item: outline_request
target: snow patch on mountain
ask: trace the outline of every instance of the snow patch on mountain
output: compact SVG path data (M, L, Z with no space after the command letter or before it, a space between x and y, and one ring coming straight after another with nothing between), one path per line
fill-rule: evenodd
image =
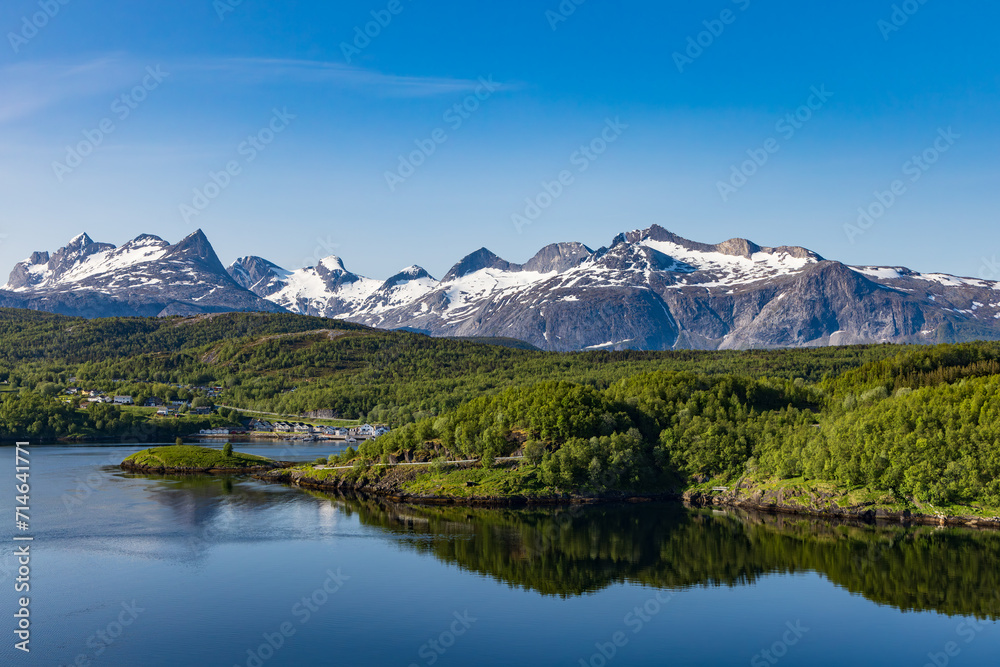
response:
M332 289L327 279L314 267L294 271L285 279L283 288L271 295L268 299L291 310L304 312L317 311L328 317L352 315L358 307L382 285L379 281L360 277L340 284L336 289ZM319 264L324 268L337 265L333 262L325 260Z
M243 311L282 312L281 308L241 286L227 273L204 234L199 229L173 246L157 236L143 234L119 247L105 243L96 243L86 234L80 234L53 254L37 252L15 266L0 297L14 307L29 307L58 313L91 317L126 316L187 315L208 312Z
M97 243L83 233L55 253L36 252L15 267L0 298L0 304L90 316L127 315L183 315L230 310L287 311L342 319L385 328L404 328L444 336L512 336L552 350L611 349L714 349L892 342L926 342L935 331L941 340L1000 339L999 283L936 273L920 274L903 267L847 266L796 246L764 247L740 237L715 244L695 243L657 226L619 234L609 246L595 251L580 243L549 244L523 265L510 262L483 248L464 257L439 282L420 266L412 265L383 281L351 273L339 256L326 257L308 268L290 271L257 256L244 257L223 268L206 237L199 230L175 245L145 234L119 247Z
M452 320L468 317L483 299L501 297L514 294L556 275L556 273L542 273L526 271L513 272L487 268L459 277L445 284L445 294L448 304L447 311L441 315L446 319Z
M79 234L45 263L32 265L32 257L21 263L32 278L28 284L12 284L17 268L8 282L3 288L15 292L25 292L33 290L64 287L93 278L110 277L113 281L115 274L142 270L141 265L156 262L163 258L170 246L166 241L150 235L142 235L118 248L109 244L95 244L87 234Z
M157 261L163 258L170 245L160 239L137 239L116 249L111 249L91 255L80 262L60 277L62 282L78 282L89 278L138 268L138 265Z
M689 248L674 242L645 239L640 245L651 248L683 264L685 268L673 268L668 271L688 273L702 272L715 275L715 279L699 284L706 287L742 285L799 272L808 265L817 262L813 257L796 257L786 252L756 252L747 257L714 251L703 251Z
M878 279L891 280L903 278L899 268L889 267L849 267L854 271L861 274Z

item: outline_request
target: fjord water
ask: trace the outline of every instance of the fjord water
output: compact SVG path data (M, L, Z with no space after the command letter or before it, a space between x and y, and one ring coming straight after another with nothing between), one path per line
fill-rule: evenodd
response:
M488 665L994 665L1000 652L1000 534L953 529L853 526L798 518L687 510L675 504L655 503L522 510L400 505L373 499L338 498L248 479L143 477L124 473L115 465L139 445L32 447L31 655L13 649L13 511L6 522L0 571L6 604L2 664L61 665ZM240 450L287 460L309 460L333 452L328 444L240 444ZM4 447L0 459L9 476L7 505L13 508L13 449Z

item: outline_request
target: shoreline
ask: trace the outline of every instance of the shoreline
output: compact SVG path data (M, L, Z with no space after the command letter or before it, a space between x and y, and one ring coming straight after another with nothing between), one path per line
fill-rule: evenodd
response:
M232 468L204 467L169 466L152 466L137 464L127 459L120 464L120 468L128 472L143 474L172 475L197 475L201 474L218 475L228 475L259 474L291 467L299 464L292 462L277 461L259 466Z
M970 508L970 513L958 513L962 506L953 504L951 514L930 506L930 513L915 499L904 499L903 506L895 505L892 494L879 496L867 489L846 489L815 481L805 486L798 480L741 480L733 487L708 487L707 483L681 490L675 489L642 493L611 492L603 493L556 492L506 480L501 486L474 474L482 469L472 461L456 462L447 474L432 476L429 485L426 476L429 471L422 466L389 465L379 468L314 467L306 463L260 459L260 464L231 467L220 465L183 465L141 464L132 459L140 453L121 461L120 469L137 474L176 475L248 475L260 481L341 494L350 493L387 499L393 502L495 508L673 501L700 508L721 507L776 514L855 521L871 524L921 525L1000 529L1000 518L993 508ZM520 466L508 461L507 471L514 473ZM222 464L227 460L212 460L203 463Z
M33 440L33 445L60 445L127 444L137 445L152 444L166 444L179 437L187 444L196 444L200 441L252 442L257 441L330 443L351 444L342 439L331 437L313 437L300 434L268 434L259 435L246 434L232 435L206 435L196 434L182 435L166 434L161 441L153 438L143 442L136 442L134 436L124 435L100 435L62 436L54 438L22 438L0 441L0 447L7 446L14 446L18 441Z
M441 494L414 494L403 491L400 484L407 479L381 480L373 483L353 481L340 474L320 479L308 476L308 471L299 471L286 468L255 473L251 476L261 481L341 494L348 493L377 497L395 502L434 505L448 505L493 508L549 506L613 503L640 503L660 501L675 501L694 508L728 508L752 511L773 515L786 515L852 521L878 525L919 525L964 527L978 529L1000 529L1000 516L986 517L967 515L930 514L909 510L893 510L866 505L842 507L791 505L767 496L758 499L733 493L716 495L695 490L667 492L652 494L617 494L595 495L565 494L541 496L521 495L495 496L460 496ZM410 471L406 477L413 478L416 471Z
M398 474L391 480L382 479L373 484L366 482L357 483L341 475L331 475L323 479L312 477L305 471L291 469L271 470L251 475L260 481L336 493L351 493L382 498L396 502L432 505L451 505L489 508L572 505L614 502L637 503L660 501L678 501L682 499L680 493L666 492L654 494L611 494L600 496L581 495L568 493L549 495L539 495L515 494L499 496L469 496L465 497L442 494L416 494L403 491L399 484L416 477L420 470L412 468L406 470L395 469Z
M948 526L1000 530L1000 517L984 517L969 515L928 514L909 510L894 510L868 506L834 507L807 507L770 501L765 502L735 497L717 496L697 491L685 491L681 497L685 504L695 507L706 508L717 507L748 510L776 515L786 515L844 520L860 521L868 524Z

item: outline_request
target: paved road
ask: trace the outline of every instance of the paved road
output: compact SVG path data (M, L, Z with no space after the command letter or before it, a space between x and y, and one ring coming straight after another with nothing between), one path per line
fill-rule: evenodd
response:
M256 414L265 415L297 420L307 419L312 421L316 421L316 419L304 417L300 415L291 415L276 413L252 410L230 406L222 405L217 405L216 408L225 408L242 412L249 414ZM319 419L319 421L331 421L348 422L361 423L357 420L340 419Z
M433 462L416 462L412 463L402 462L393 464L375 464L371 467L376 467L421 466L429 465ZM460 464L468 464L479 463L479 460L457 460L444 462L449 465ZM316 466L316 469L332 470L345 469L352 469L353 466L322 466ZM521 460L523 456L519 457L499 457L494 460L498 462Z

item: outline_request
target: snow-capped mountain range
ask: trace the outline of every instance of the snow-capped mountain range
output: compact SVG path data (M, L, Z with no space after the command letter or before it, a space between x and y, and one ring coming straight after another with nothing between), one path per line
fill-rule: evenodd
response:
M1000 283L940 274L920 274L901 267L850 267L797 246L761 247L742 238L711 245L686 240L656 225L617 236L608 247L593 250L578 242L548 245L523 265L510 263L483 248L463 258L440 281L418 266L410 266L383 282L351 273L339 257L328 257L312 267L290 272L258 256L242 257L225 270L201 231L172 246L158 237L143 235L119 248L80 235L54 254L38 253L17 265L0 293L0 304L91 316L132 314L163 315L236 310L286 311L347 320L388 329L405 328L439 336L504 337L520 339L549 350L622 349L721 349L835 345L875 342L933 343L977 339L1000 339Z
M228 274L205 235L199 230L173 246L157 236L144 234L119 247L105 243L96 243L86 234L79 235L52 255L47 252L37 252L15 266L6 284L0 290L0 306L34 309L90 317L125 316L161 316L233 311L283 312L282 308L242 288Z

